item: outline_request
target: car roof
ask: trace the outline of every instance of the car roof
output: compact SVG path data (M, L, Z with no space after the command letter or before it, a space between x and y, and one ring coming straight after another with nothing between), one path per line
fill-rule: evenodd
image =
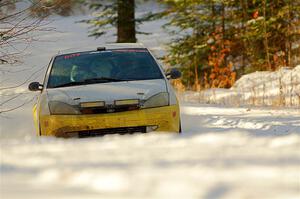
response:
M103 47L107 47L109 49L113 49L128 48L147 48L141 43L109 43L111 44L107 44Z
M89 47L88 49L84 49L84 48L80 51L78 51L78 48L73 48L64 50L60 50L54 57L59 56L71 54L78 53L89 53L91 52L102 51L97 49L99 48L100 49L107 50L130 49L141 49L148 50L143 44L139 43L111 43L109 44L101 45L92 49Z

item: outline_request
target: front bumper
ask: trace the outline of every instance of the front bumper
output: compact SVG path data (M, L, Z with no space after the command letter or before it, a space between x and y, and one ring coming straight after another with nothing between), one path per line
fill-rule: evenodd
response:
M40 116L40 127L41 135L63 137L71 137L73 133L87 131L97 130L101 129L124 128L128 127L157 126L156 131L173 132L179 132L180 121L180 113L178 105L172 105L172 106L144 109L123 112L113 113L97 114L75 115L52 115Z

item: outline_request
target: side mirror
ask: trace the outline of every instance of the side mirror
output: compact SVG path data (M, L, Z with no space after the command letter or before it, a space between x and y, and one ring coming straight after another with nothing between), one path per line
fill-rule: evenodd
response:
M170 79L177 79L181 77L181 73L178 69L174 68L173 68L169 71L171 72L166 73L167 78Z
M29 84L28 89L31 91L38 91L42 90L43 86L44 85L42 85L38 82L33 82Z

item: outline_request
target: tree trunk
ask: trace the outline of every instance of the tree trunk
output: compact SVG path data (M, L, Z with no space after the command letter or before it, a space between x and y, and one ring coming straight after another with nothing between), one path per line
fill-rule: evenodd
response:
M134 43L137 41L136 37L135 22L135 0L118 0L118 13L117 32L117 42L120 43L124 43L128 42L129 43Z
M222 8L222 47L223 49L226 48L225 45L225 38L226 40L225 31L225 4L223 3L221 4ZM227 57L225 54L224 61L224 67L227 67Z
M264 24L264 44L266 56L267 62L267 69L270 71L272 69L270 60L269 45L267 32L267 28L266 21L267 21L266 16L267 18L266 13L266 0L263 0L263 10L264 22L263 26Z
M212 26L212 31L210 32L215 32L215 8L214 1L211 0L211 12Z
M245 0L240 0L240 2L242 9L242 14L241 31L240 29L241 33L239 33L243 36L245 35L247 31L246 28L245 24L247 20L247 4L243 1ZM246 48L248 48L246 43L243 38L242 41L242 74L245 74L245 61L246 53L245 53L248 49Z
M225 36L225 7L224 3L221 4L222 8L222 33L223 41L224 41L226 37Z
M198 63L197 58L199 57L195 56L194 61L194 73L195 75L194 88L195 91L200 91L199 75L198 72Z
M286 44L287 54L286 62L287 66L291 67L292 63L291 61L292 55L292 49L291 32L291 26L292 20L293 20L291 16L291 12L292 8L291 9L292 4L291 1L288 1L288 29L286 39L287 37L286 41L287 40Z

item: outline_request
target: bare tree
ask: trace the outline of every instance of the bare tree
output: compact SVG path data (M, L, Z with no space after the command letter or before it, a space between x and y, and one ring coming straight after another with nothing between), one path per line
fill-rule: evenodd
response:
M0 0L0 72L4 73L9 72L7 69L7 65L12 65L20 61L22 56L26 50L33 42L38 41L38 34L42 32L54 30L46 25L50 24L45 20L47 16L38 17L33 17L32 12L33 8L40 6L43 0L34 1L28 0ZM14 110L21 107L32 100L27 101L13 107L7 108L2 108L10 102L23 95L23 93L14 94L14 93L8 95L5 91L8 91L22 86L30 81L41 69L39 69L26 78L26 80L16 85L10 86L3 86L4 80L0 80L0 114ZM22 3L23 8L17 8L18 3Z

